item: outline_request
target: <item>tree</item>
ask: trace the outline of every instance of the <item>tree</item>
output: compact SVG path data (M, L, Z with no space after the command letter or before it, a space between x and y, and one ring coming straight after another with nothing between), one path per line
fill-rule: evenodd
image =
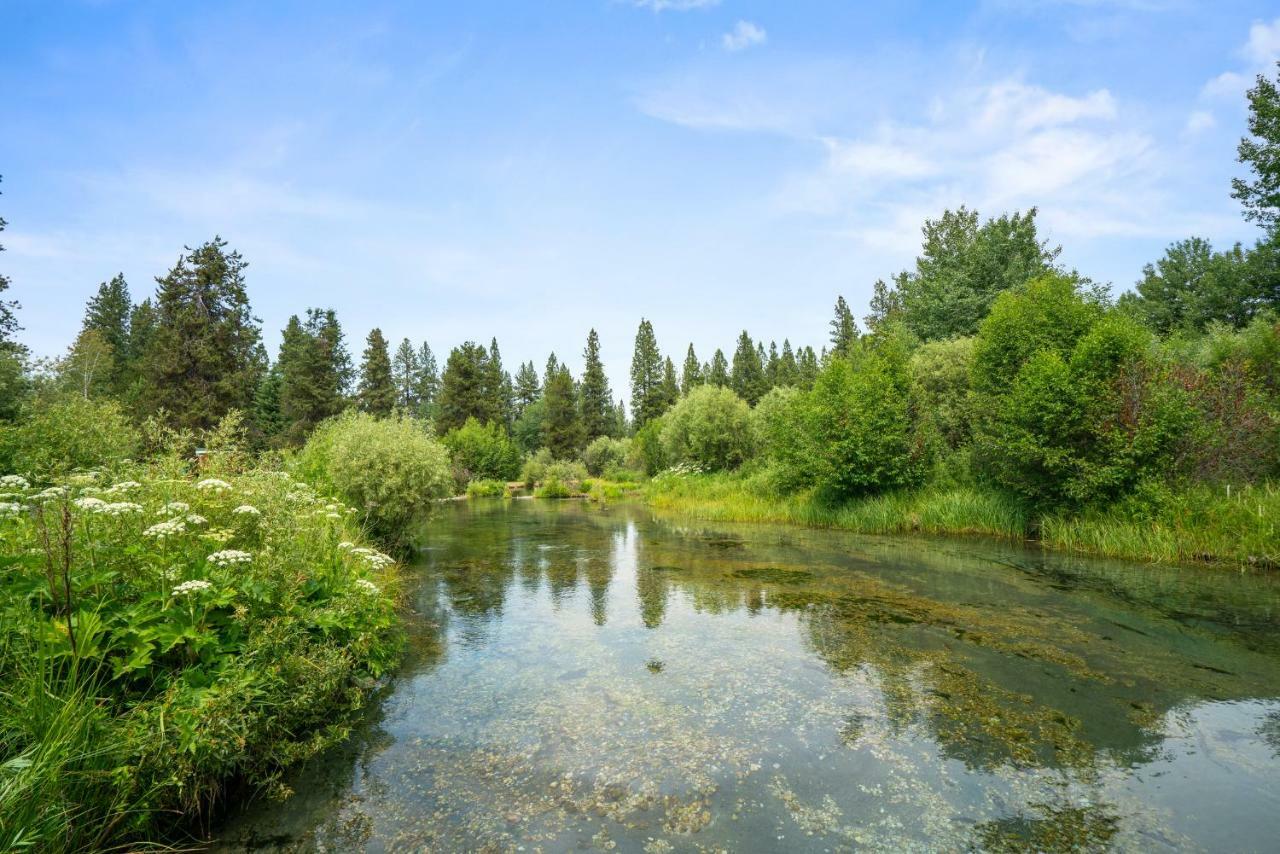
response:
M677 403L663 416L661 438L665 459L671 463L690 463L711 471L737 468L751 456L754 450L754 436L750 407L730 389L713 386L695 388Z
M469 417L483 423L501 420L501 414L496 411L496 396L493 389L494 380L489 367L489 352L482 346L468 340L451 351L442 376L436 429L443 434L461 427Z
M13 338L20 329L15 313L20 307L19 302L3 299L3 294L10 286L10 280L0 272L0 420L11 420L17 416L21 401L29 387L25 362L26 350ZM7 222L0 216L0 232L4 231ZM5 248L0 244L0 253Z
M642 319L636 336L631 369L631 398L632 416L638 428L659 415L665 410L667 403L662 390L663 374L663 363L652 325L647 319Z
M185 253L167 275L157 280L155 329L144 358L145 389L144 398L150 412L164 410L175 426L193 429L211 429L230 409L249 410L265 365L262 357L259 321L252 315L244 279L245 263L238 252L227 251L225 241L218 237Z
M673 361L668 357L663 360L663 369L662 378L659 388L659 395L662 406L661 412L665 412L680 399L680 390L675 368Z
M586 441L590 442L598 437L610 435L614 428L614 420L612 410L612 395L601 359L599 339L595 329L590 329L584 354L584 370L581 381L580 396L581 419Z
M495 337L491 341L487 359L484 365L484 392L491 416L505 428L509 428L512 418L511 414L513 406L513 391L510 377L504 369L497 342Z
M747 332L742 330L733 358L730 388L750 404L754 405L768 390L763 368L759 354Z
M1247 94L1249 105L1248 136L1241 138L1237 150L1238 162L1249 167L1253 175L1252 181L1237 177L1232 180L1232 197L1240 201L1245 209L1245 218L1274 233L1280 225L1280 72L1274 82L1260 74Z
M806 346L800 352L797 359L799 386L805 389L811 388L819 372L819 359L811 346Z
M264 445L275 446L284 434L287 426L281 408L281 391L283 384L283 377L278 362L264 373L256 392L252 413L252 421L257 441Z
M706 373L706 380L707 384L725 387L730 386L729 366L726 358L722 350L717 349Z
M925 221L921 254L916 260L915 269L895 275L892 289L880 287L873 301L873 316L878 324L892 314L903 322L908 330L924 341L974 334L997 295L1055 269L1054 262L1060 251L1039 239L1035 220L1037 209L991 219L980 225L978 212L962 207L955 211L946 210L939 219Z
M436 360L428 343L424 341L418 351L417 358L417 377L415 387L415 394L420 414L426 417L434 417L437 406L440 387L440 380Z
M544 391L545 417L543 423L543 443L556 459L574 459L585 444L583 426L579 416L573 379L567 367L560 366L547 379Z
M290 318L284 330L276 365L281 375L279 392L280 412L288 439L300 443L322 421L340 413L346 405L345 392L350 380L351 367L342 332L335 311L310 308L304 323L295 315Z
M843 356L848 356L859 334L857 326L851 311L842 294L837 300L834 311L834 317L830 323L830 337L833 352Z
M450 451L454 467L455 479L461 486L473 479L493 479L509 481L519 476L522 456L520 450L511 440L503 427L493 421L482 426L475 418L468 418L462 427L445 435L442 441Z
M20 304L15 301L0 299L0 348L12 352L18 347L13 337L21 328L18 324L15 312L20 308ZM0 297L10 286L10 279L0 272ZM0 232L4 232L7 222L0 216ZM5 249L0 245L0 253Z
M1120 299L1123 305L1134 308L1151 328L1163 334L1176 329L1202 330L1212 321L1225 322L1236 328L1245 326L1262 303L1262 294L1256 292L1255 281L1250 275L1249 257L1238 244L1228 252L1215 252L1208 240L1192 238L1170 245L1161 260L1143 267L1143 279L1136 284L1137 297L1127 294Z
M692 343L690 343L686 355L681 376L681 394L686 395L694 388L702 384L704 380L703 374Z
M111 392L111 378L114 373L113 349L100 330L90 328L82 330L66 356L58 365L59 378L68 390L86 400L106 394Z
M772 382L775 387L783 386L796 387L799 383L799 367L789 339L785 339Z
M883 279L877 280L873 287L873 295L870 301L870 312L864 319L869 330L873 332L878 330L884 323L897 317L901 309L901 300L898 288L905 273L895 277L895 285L891 287L885 283Z
M418 378L420 367L417 352L408 338L403 338L392 360L392 380L395 390L396 406L405 411L413 413L419 411Z
M379 417L389 416L396 405L396 389L392 379L392 369L386 340L380 329L375 327L369 334L360 369L360 382L357 394L357 405L361 410Z
M532 360L522 364L516 374L513 388L515 415L517 419L523 414L526 408L541 397L541 386L538 374Z
M129 323L133 306L127 284L122 274L118 274L108 282L101 283L96 293L88 302L82 324L82 332L94 331L109 349L112 363L109 375L105 379L110 392L118 396L125 394L129 383L130 351L130 336Z

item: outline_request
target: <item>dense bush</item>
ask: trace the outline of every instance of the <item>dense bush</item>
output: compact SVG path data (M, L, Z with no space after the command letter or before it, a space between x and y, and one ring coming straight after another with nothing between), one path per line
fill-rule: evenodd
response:
M79 395L58 393L38 396L32 400L16 424L0 426L0 463L5 471L15 471L40 477L63 474L70 471L99 468L131 457L138 452L140 441L139 432L126 417L120 405L110 400L87 399Z
M460 487L475 479L489 479L507 481L519 476L522 454L503 427L493 422L482 425L474 418L469 418L463 426L445 435L442 441L451 453L455 480Z
M970 372L973 360L975 338L967 337L924 343L912 354L909 365L911 378L912 408L917 412L930 439L936 440L944 450L953 450L966 444L970 437Z
M506 481L497 480L473 480L466 486L466 495L471 498L503 497L507 495Z
M695 465L709 471L735 469L752 456L755 446L751 410L747 403L730 389L711 385L695 387L664 415L660 438L664 456L668 465L683 463Z
M668 465L662 441L663 418L659 417L647 422L637 430L632 440L628 460L628 464L633 468L647 475L652 476L665 469Z
M336 494L355 507L374 533L385 541L398 542L403 538L410 523L428 509L433 499L449 495L454 485L447 448L432 437L423 423L408 417L379 419L368 414L350 411L319 425L297 457L297 469L300 475L321 489Z
M630 449L630 441L626 439L617 439L606 436L600 436L587 445L582 454L582 460L589 474L598 477L604 475L608 472L623 467L626 463Z
M575 485L588 477L587 469L581 462L558 460L553 458L550 451L544 448L529 456L522 467L520 478L529 489L552 480Z
M102 849L155 836L160 816L198 815L214 802L226 780L280 789L279 770L342 740L375 681L396 664L399 646L393 604L395 573L393 560L361 544L354 511L279 472L203 472L198 479L174 477L172 470L135 468L118 481L91 474L72 475L43 489L15 475L0 479L0 752L0 850Z

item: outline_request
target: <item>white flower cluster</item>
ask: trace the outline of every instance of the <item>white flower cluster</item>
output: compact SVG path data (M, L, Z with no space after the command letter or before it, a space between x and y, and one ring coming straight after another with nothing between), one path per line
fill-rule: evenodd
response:
M123 515L143 512L143 507L138 503L123 501L125 502L114 502L106 504L96 512L103 514L118 517Z
M22 505L11 502L0 502L0 519L16 516L22 511Z
M337 547L341 550L349 550L355 548L355 543L348 541L341 541Z
M208 520L204 517L198 514L191 514L185 517L187 523L194 525L202 525L206 524Z
M252 554L239 550L229 549L219 551L209 555L207 560L219 567L228 567L238 565L249 564L252 560Z
M190 580L177 585L172 592L172 596L176 597L189 595L197 593L211 590L213 586L210 582L202 580Z
M99 476L98 472L87 472L70 475L68 482L78 486L89 486L95 484Z
M58 486L51 486L36 494L33 498L36 501L43 502L50 501L66 497L68 493L64 487Z
M30 488L30 484L27 479L19 475L6 475L0 477L0 488L8 489L25 490Z
M231 484L223 480L215 478L208 478L198 482L195 487L202 491L210 491L217 492L228 491L232 489Z
M245 504L247 505L240 505L232 510L233 515L257 517L261 515L259 510L254 506Z
M388 567L394 564L395 560L389 556L375 549L363 547L357 547L349 550L351 554L364 559L370 567L377 569Z
M181 519L173 519L153 525L142 532L144 536L156 539L162 541L167 538L181 534L186 530L185 522Z
M162 506L158 512L161 515L182 515L190 512L190 504L180 501L171 501Z
M102 508L107 507L107 502L95 497L89 496L76 499L72 502L77 508L89 512L102 512Z
M380 591L376 584L366 579L357 579L354 584L364 592L373 595L377 595Z
M116 495L125 493L140 488L141 484L135 481L128 480L118 483L105 490L103 494L112 495Z

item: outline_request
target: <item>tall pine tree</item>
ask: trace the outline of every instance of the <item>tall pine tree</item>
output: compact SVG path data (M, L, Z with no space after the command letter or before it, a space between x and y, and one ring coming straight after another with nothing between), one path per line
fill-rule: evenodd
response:
M423 417L435 419L438 409L438 400L440 388L440 378L435 356L425 340L418 349L415 394L419 414Z
M88 302L82 324L82 332L94 331L110 349L112 362L106 384L109 392L117 396L123 396L129 384L130 353L129 330L130 315L133 308L127 284L122 274L117 274L111 281L100 284L97 292Z
M450 352L442 378L438 404L437 429L442 434L463 426L469 417L483 423L499 421L500 415L495 409L494 378L490 370L490 356L486 348L468 340Z
M559 366L549 376L545 385L543 399L545 406L545 415L543 423L543 443L556 459L574 459L584 446L584 432L577 405L574 381L567 367Z
M737 394L753 406L766 391L766 383L759 353L747 332L743 330L739 337L733 360L730 386Z
M711 385L723 387L728 387L730 383L729 369L728 362L722 350L716 349L707 373L706 382Z
M363 355L360 373L360 381L356 397L358 408L375 416L384 417L390 415L396 404L396 391L392 376L391 364L386 340L380 329L375 327L369 334Z
M532 360L522 364L517 372L514 382L514 395L515 414L518 419L528 406L538 400L541 395L541 385L537 371Z
M703 383L702 371L692 343L688 347L681 374L681 393L686 395L694 388Z
M580 388L580 401L581 419L586 441L589 442L598 437L612 434L614 430L614 420L612 410L612 396L601 358L599 338L596 330L590 329L584 353L584 368Z
M419 403L417 390L419 369L418 355L409 338L404 338L398 347L392 359L392 381L395 389L396 406L407 413L418 413Z
M830 336L832 347L832 352L842 356L848 356L852 351L853 346L858 337L858 329L851 311L843 296L838 296L834 311L834 316L829 325L831 329Z
M675 367L673 361L668 357L664 359L663 366L662 380L660 386L660 393L662 404L661 414L671 407L680 399L680 389Z
M296 315L291 317L283 333L277 364L281 377L279 395L281 416L287 439L296 442L302 441L318 423L342 411L346 404L346 391L350 383L351 367L342 332L334 310L308 309L305 324Z
M661 388L663 377L663 363L652 325L647 319L642 319L636 336L631 369L631 400L632 416L637 429L664 412L667 405Z

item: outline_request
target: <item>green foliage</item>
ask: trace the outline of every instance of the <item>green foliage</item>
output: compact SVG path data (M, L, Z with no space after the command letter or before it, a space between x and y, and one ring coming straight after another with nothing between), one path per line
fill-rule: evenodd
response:
M537 371L532 361L528 361L520 366L514 379L513 391L514 399L514 414L517 421L522 417L528 407L540 399L542 391Z
M753 430L761 456L772 463L768 479L772 485L784 490L794 490L810 482L812 476L811 461L807 448L806 424L808 396L794 387L780 386L767 393L752 411Z
M435 357L428 343L424 341L417 352L417 371L415 377L414 396L417 409L415 414L434 421L438 408L438 398L440 391L440 379Z
M556 460L548 449L543 448L526 458L520 474L520 479L528 489L550 481L559 481L566 484L575 484L587 478L588 474L586 467L581 463L576 461Z
M6 346L0 346L0 430L4 430L4 422L16 418L22 407L30 389L30 385L23 356L17 348Z
M107 850L152 841L175 813L206 814L228 782L279 791L281 770L345 739L374 681L397 664L399 645L393 601L396 573L392 559L360 545L360 533L342 506L277 472L218 473L197 481L139 467L118 481L77 474L44 490L10 478L0 520L0 552L6 565L0 596L0 849Z
M694 388L702 384L705 380L701 366L692 343L690 343L687 350L681 373L680 388L681 395L686 395Z
M735 393L749 404L754 405L768 390L768 383L759 354L747 332L743 330L739 336L732 362L732 370L729 384Z
M909 366L911 375L912 407L922 421L925 430L945 448L955 449L967 444L970 437L971 412L970 407L970 376L976 339L968 337L949 340L929 342L921 346L912 354Z
M671 403L662 387L664 366L652 325L647 319L642 319L636 336L631 369L631 398L632 416L638 429L662 414Z
M471 417L483 423L495 421L506 425L508 412L504 406L504 380L495 340L491 350L469 341L451 351L442 377L436 425L438 430L445 432L459 428Z
M1121 299L1123 304L1134 309L1152 329L1163 334L1180 329L1202 330L1215 320L1237 327L1244 326L1266 301L1267 275L1255 275L1266 256L1244 251L1239 244L1224 252L1215 252L1208 240L1193 238L1171 244L1161 259L1144 267L1142 280L1137 283L1136 295L1126 294Z
M574 381L567 367L560 366L549 374L543 394L544 414L542 425L542 443L557 458L572 458L577 456L584 443L585 435L575 396Z
M21 307L17 302L0 298L0 352L17 349L14 334L21 328L18 324L15 311ZM0 272L0 297L10 286L10 280ZM4 232L7 222L0 216L0 232ZM5 249L0 245L0 253Z
M716 471L736 468L752 456L755 446L750 407L730 389L713 386L702 386L694 389L669 410L662 420L661 445L668 465L683 463L697 465L705 470Z
M136 374L136 356L131 352L129 322L133 307L128 287L123 274L117 274L112 280L100 284L98 291L87 303L81 334L92 332L96 334L107 348L110 358L110 367L105 376L105 384L113 395L120 397L127 392Z
M308 309L305 324L295 315L290 318L284 331L277 364L281 375L280 410L288 438L295 442L302 442L318 424L342 411L352 371L341 328L334 310Z
M1280 72L1274 81L1260 74L1247 94L1249 105L1248 136L1241 138L1237 151L1239 162L1249 167L1253 174L1252 181L1237 177L1232 180L1232 196L1244 205L1246 218L1274 232L1280 224Z
M465 484L474 479L493 479L505 482L517 477L520 471L522 454L501 426L493 422L483 425L471 417L462 427L445 435L442 440L451 453L455 482Z
M140 444L139 434L118 403L107 399L87 399L77 394L40 394L32 400L16 424L0 429L0 464L8 470L44 480L73 471L112 467L137 454Z
M502 480L480 480L471 480L467 485L466 492L467 498L478 498L507 497L506 481Z
M360 409L376 416L388 416L395 407L397 400L397 391L392 378L392 368L387 343L380 329L375 327L369 334L366 348L363 354L356 400Z
M722 350L717 349L705 372L707 384L725 387L730 385L729 367L728 362Z
M628 462L630 466L650 476L657 474L668 466L662 441L663 419L657 418L646 423L638 429L632 439Z
M590 441L613 433L615 423L612 406L612 395L600 356L600 343L596 332L593 328L589 333L584 355L584 369L579 391L580 419L585 440Z
M525 406L513 425L512 436L515 442L524 453L531 453L542 446L546 416L546 401L540 397Z
M830 340L832 347L831 352L841 356L849 356L859 335L858 329L852 313L843 296L839 296L835 308L835 315L830 324L831 329Z
M604 476L609 472L625 465L630 451L630 440L601 436L589 443L582 453L582 460L589 474L596 477Z
M412 522L426 513L433 499L451 494L453 483L449 455L446 448L432 437L424 423L407 416L378 419L368 414L349 411L320 425L297 455L297 469L301 476L322 490L339 496L354 507L376 536L390 543L400 543Z

